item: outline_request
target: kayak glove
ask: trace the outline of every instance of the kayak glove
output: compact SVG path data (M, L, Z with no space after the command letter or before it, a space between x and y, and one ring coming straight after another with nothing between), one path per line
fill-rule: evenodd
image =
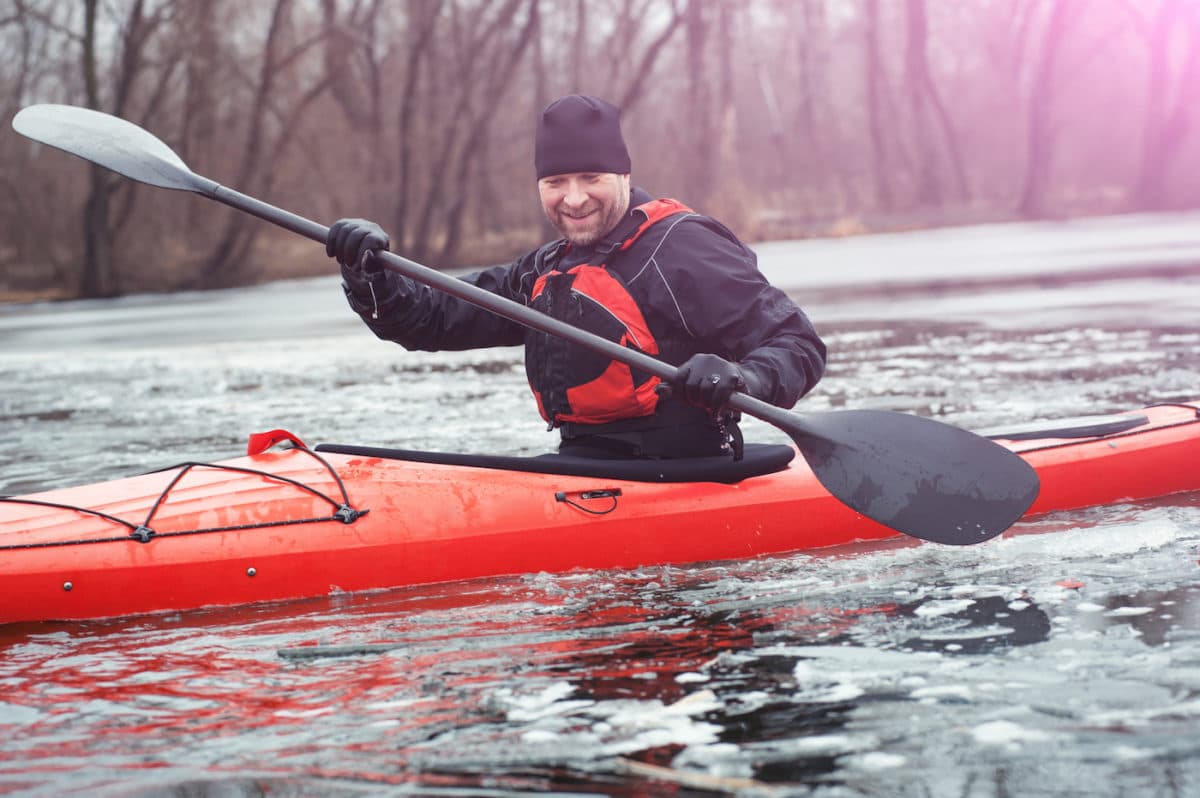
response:
M746 378L737 364L724 359L714 354L702 353L693 356L683 363L677 371L674 386L686 402L703 407L715 412L723 408L735 392L747 388Z
M349 292L365 301L369 300L377 308L377 297L381 292L386 276L381 260L373 256L376 251L389 249L390 241L389 236L378 224L362 219L340 219L330 228L326 243L326 254L336 259L340 266L344 282Z
M360 277L371 277L384 271L382 262L372 256L379 250L387 250L390 245L390 237L379 225L364 219L340 219L330 227L326 243L327 255L336 259L345 274L347 269L359 272Z

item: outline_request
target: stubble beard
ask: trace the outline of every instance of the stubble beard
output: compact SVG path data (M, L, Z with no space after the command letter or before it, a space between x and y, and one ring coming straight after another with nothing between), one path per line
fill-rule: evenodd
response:
M617 225L627 212L629 205L629 192L621 192L612 204L601 207L601 215L596 223L584 229L570 227L564 220L564 212L556 210L551 219L552 224L568 242L575 246L586 247L592 246Z

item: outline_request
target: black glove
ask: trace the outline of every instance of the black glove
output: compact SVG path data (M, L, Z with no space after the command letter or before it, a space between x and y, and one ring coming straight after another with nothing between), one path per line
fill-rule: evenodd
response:
M737 365L716 355L704 353L694 355L679 367L674 384L675 389L680 393L686 402L706 408L712 411L718 411L726 405L735 391L746 388L745 378Z
M359 281L372 278L384 270L381 261L373 256L376 251L389 249L390 243L389 236L378 224L362 219L341 219L333 224L329 231L326 244L327 255L336 259L342 269L344 276L349 280Z

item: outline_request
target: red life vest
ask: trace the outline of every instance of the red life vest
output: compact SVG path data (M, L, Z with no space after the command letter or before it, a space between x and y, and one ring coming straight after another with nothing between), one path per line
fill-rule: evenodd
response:
M599 424L654 414L658 400L657 387L661 381L657 376L636 372L627 365L540 332L527 338L525 355L527 375L542 417L554 426L564 423ZM562 271L554 267L539 277L532 288L530 306L550 316L652 356L659 355L659 347L625 281L609 267L613 264L586 262ZM635 208L647 217L606 255L606 260L615 261L627 253L648 229L667 217L692 210L672 199L657 199Z

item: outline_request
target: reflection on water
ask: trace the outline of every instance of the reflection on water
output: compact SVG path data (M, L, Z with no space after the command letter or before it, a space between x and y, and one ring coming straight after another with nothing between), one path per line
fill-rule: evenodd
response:
M86 623L12 626L0 631L0 792L36 795L321 795L710 794L949 796L1190 795L1200 791L1200 574L1200 497L1188 496L1046 517L978 547L944 548L898 540L765 560L628 571L529 576L248 608ZM70 343L71 323L85 339L104 326L105 308L63 309L0 327L10 346L0 358L0 494L116 477L187 459L216 459L235 454L250 431L287 426L309 442L336 441L464 451L537 452L552 445L532 411L517 350L412 356L375 342L353 326L316 327L298 338L297 313L259 301L288 334L272 337L269 317L245 340L145 339L134 306L112 306L126 332L95 348ZM813 296L806 299L834 352L828 377L806 405L808 411L845 407L907 410L977 427L1197 397L1200 337L1173 312L1154 321L1154 293L1174 308L1187 301L1174 281L1149 281L1126 303L1115 286L1081 293L1079 282L1038 290L1035 309L1020 311L1024 285L950 296ZM213 294L202 307L214 325L246 312L243 302ZM752 421L748 437L780 441L781 433ZM57 312L78 317L53 325ZM54 332L36 346L37 329Z
M1001 768L1024 794L1050 794L1026 773L1033 766L1065 777L1080 767L1098 795L1118 769L1141 781L1189 750L1200 706L1185 698L1194 687L1200 587L1195 571L1200 509L1195 501L1093 513L1085 526L1053 530L1064 518L988 546L953 550L896 542L828 552L721 565L513 578L249 608L78 624L28 625L7 629L0 676L6 689L0 719L12 732L4 746L0 785L55 784L173 787L165 794L249 794L253 783L289 794L350 794L366 785L472 786L509 792L584 789L602 794L637 795L648 789L729 791L753 784L835 787L885 794L894 779L909 783L956 773L964 780ZM1151 576L1164 590L1128 590ZM1183 759L1173 772L1195 777ZM1098 752L1113 765L1096 768Z

